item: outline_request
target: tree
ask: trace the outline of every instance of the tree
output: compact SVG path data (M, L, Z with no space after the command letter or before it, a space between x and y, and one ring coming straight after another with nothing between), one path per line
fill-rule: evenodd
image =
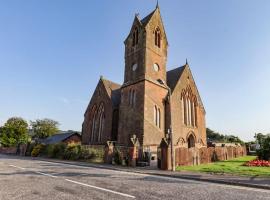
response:
M6 123L4 125L0 130L0 141L2 145L7 147L12 146L16 146L22 143L27 143L29 137L28 134L28 123L23 119L19 117L13 117L9 119L8 119Z
M207 139L211 141L220 142L224 142L224 139L225 141L224 135L219 134L219 133L214 131L209 128L207 128L206 131L207 135Z
M32 129L35 138L39 138L42 139L50 136L56 134L59 130L59 122L49 119L38 119L35 121L30 121Z
M261 146L263 142L266 137L267 136L261 133L255 133L255 136L254 137L260 146Z
M237 143L244 144L244 143L239 137L232 135L224 135L214 131L209 128L207 128L206 131L207 135L207 139L210 141L216 142L231 143Z

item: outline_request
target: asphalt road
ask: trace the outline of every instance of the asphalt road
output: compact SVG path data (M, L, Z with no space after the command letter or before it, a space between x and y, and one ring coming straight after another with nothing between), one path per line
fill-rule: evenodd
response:
M185 180L176 178L170 178L112 170L89 167L76 166L72 165L43 161L27 159L22 159L12 156L0 155L0 200L36 200L40 199L45 200L55 199L59 200L66 199L81 199L85 200L94 199L151 199L180 199L201 200L211 199L226 200L233 199L238 200L249 199L254 200L265 199L270 199L270 191L243 187L218 184L189 180Z

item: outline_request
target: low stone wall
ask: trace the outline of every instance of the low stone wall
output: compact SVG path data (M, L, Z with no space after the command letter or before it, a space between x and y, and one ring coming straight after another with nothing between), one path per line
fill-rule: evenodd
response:
M185 147L177 148L175 150L175 158L176 166L180 166L195 165L203 164L218 161L227 160L246 155L246 147L244 146L239 146L237 147L212 147L206 148L208 147L196 148L183 148Z
M16 154L17 148L15 147L0 147L0 153L9 154Z
M7 154L16 154L17 152L17 147L0 147L0 153ZM18 154L22 156L24 156L26 151L27 145L25 144L21 144L19 150Z

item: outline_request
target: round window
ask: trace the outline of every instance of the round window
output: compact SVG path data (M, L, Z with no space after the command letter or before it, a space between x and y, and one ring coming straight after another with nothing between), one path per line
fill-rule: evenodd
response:
M132 70L135 71L136 70L138 66L136 62L134 65L133 63Z
M159 71L159 66L156 62L153 66L153 67L156 72Z

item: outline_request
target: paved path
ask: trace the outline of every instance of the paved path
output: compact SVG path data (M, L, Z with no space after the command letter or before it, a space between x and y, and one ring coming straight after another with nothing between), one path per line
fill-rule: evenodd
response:
M237 199L270 199L270 190L257 189L235 186L224 185L176 178L163 177L152 175L142 174L90 167L76 166L67 164L27 159L20 159L19 157L0 155L0 200L35 199L42 199L46 200L55 199L59 200L64 199L148 199L216 199L222 200Z

